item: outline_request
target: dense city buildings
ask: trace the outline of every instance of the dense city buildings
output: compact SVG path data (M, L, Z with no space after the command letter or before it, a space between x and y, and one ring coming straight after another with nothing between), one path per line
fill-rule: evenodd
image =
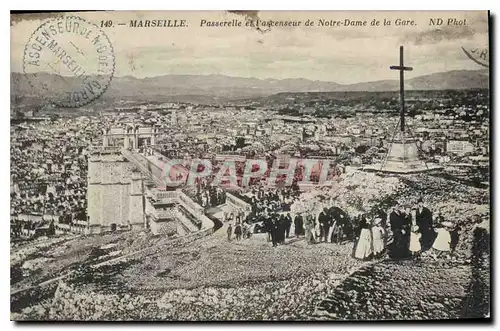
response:
M267 248L286 249L286 257L275 260L295 268L322 268L319 259L337 267L339 256L345 256L345 266L360 266L370 253L369 238L359 239L368 231L387 231L393 240L385 246L379 243L388 258L398 259L399 249L406 237L398 234L398 223L408 231L407 220L417 221L424 230L454 224L445 232L461 238L447 257L452 264L468 260L466 249L473 241L470 234L488 219L490 112L487 91L482 90L409 92L407 127L415 147L415 156L424 163L438 165L440 169L426 175L368 173L364 170L384 161L391 149L399 118L395 93L289 93L216 105L190 102L142 103L121 102L77 111L46 109L38 112L36 117L16 115L12 120L11 137L11 236L13 245L23 252L32 243L79 241L73 246L91 250L84 254L58 261L35 256L27 265L20 252L15 254L12 270L16 283L13 297L14 309L28 315L23 298L31 283L32 268L40 268L62 273L78 286L81 278L102 289L110 288L99 280L118 277L128 288L140 288L142 301L160 279L176 287L189 272L197 275L189 279L239 282L235 277L252 274L265 261L274 261L276 254ZM192 250L186 270L180 264L170 265L169 255L185 256L184 246ZM313 312L307 307L307 316L318 316L340 310L328 304L328 298ZM432 217L423 221L414 214L423 203L432 210ZM48 289L57 289L55 298L65 291L73 293L73 288L49 282ZM308 289L326 281L308 276L303 282ZM102 270L109 267L124 268L120 276ZM424 261L441 261L435 254L421 255ZM86 278L94 266L99 270L91 281ZM168 279L171 268L182 271ZM275 279L266 268L262 277ZM280 277L288 277L287 268L280 270ZM177 186L168 186L167 181L180 182ZM71 262L86 255L85 262ZM197 262L201 253L207 262ZM172 316L184 316L181 309ZM227 262L232 267L219 267ZM305 293L302 300L310 301Z
M57 216L61 222L78 222L82 224L87 221L87 186L87 177L89 157L94 149L115 146L134 149L144 154L151 147L167 158L210 158L224 154L243 155L248 158L285 156L299 158L328 158L343 166L361 166L381 162L385 156L397 123L395 99L384 94L370 93L369 102L363 93L345 101L336 99L334 93L309 93L215 106L179 103L147 104L110 108L102 112L100 116L62 116L58 118L23 122L12 126L11 161L11 215L14 220L21 216L41 218L45 215ZM408 126L424 160L442 165L467 164L471 166L487 166L489 161L489 107L486 91L480 90L434 92L434 98L419 98L420 92L410 92ZM141 130L135 140L126 138L123 133Z

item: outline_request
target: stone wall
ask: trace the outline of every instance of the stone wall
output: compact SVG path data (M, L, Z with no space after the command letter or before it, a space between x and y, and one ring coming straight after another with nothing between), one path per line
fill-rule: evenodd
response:
M174 219L163 219L161 220L152 220L150 223L150 228L151 232L155 235L173 235L177 233L178 224L179 222Z
M248 216L252 211L252 206L241 199L238 198L232 194L228 192L226 192L226 204L231 208L233 212L240 212L240 211L244 213L244 217Z
M90 226L110 227L113 223L117 225L139 224L143 224L143 206L141 177L134 173L134 167L120 155L114 153L93 155L89 160L88 165L88 180L87 203L88 207L87 211Z

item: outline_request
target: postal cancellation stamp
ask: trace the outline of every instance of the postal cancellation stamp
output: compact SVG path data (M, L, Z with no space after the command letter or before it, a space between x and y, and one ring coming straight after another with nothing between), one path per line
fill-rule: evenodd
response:
M25 47L23 62L23 69L29 83L35 89L42 89L45 93L44 97L57 106L65 108L79 107L88 104L101 96L107 89L113 77L115 66L115 58L112 44L104 32L92 23L76 16L63 16L44 22L34 31ZM46 74L54 75L55 80L47 84Z

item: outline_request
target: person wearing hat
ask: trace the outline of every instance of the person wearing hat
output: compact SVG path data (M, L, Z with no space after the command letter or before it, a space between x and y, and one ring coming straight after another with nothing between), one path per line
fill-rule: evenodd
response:
M233 231L232 224L229 224L227 230L227 237L228 241L231 241L231 239Z
M418 225L422 235L421 239L422 251L426 251L432 247L435 237L435 233L433 228L432 215L431 211L426 207L424 206L422 198L419 198L417 203L416 218L416 225Z
M373 239L373 251L374 257L378 257L382 255L385 249L385 231L381 224L382 222L382 218L378 217L377 216L374 220L372 229Z
M420 253L421 249L421 245L420 240L421 238L421 234L417 225L412 226L412 230L410 238L410 244L409 248L413 258L414 257L416 256Z
M298 213L294 220L295 232L295 236L298 237L302 235L304 235L304 227L303 229L304 221L302 216L302 212L298 212Z
M440 224L445 221L445 220L441 212L442 211L437 211L437 212L434 218L434 222L432 223L436 224Z
M277 214L278 224L278 237L277 239L279 244L283 244L285 243L286 231L286 222L287 222L284 214L279 214L278 216Z
M291 226L292 224L292 218L290 214L290 212L288 212L285 217L286 223L286 228L285 230L286 238L289 238Z
M409 233L410 226L409 219L405 213L403 206L395 206L391 211L389 215L389 219L392 235L393 233L393 240L389 247L389 253L391 258L398 259L403 259L409 257L409 249L408 251L410 237L408 231Z
M267 241L270 242L272 238L272 228L273 226L272 221L270 215L269 215L266 210L263 217L264 217L263 226L267 235Z
M271 239L273 247L277 247L279 238L279 222L278 215L274 213L271 216Z
M308 244L312 244L316 242L315 223L314 217L312 213L308 213L305 218L304 229L305 227L305 236Z
M320 236L320 241L329 242L330 224L330 218L327 212L327 208L325 206L322 211L320 213L318 217L318 223L319 221L321 231Z
M355 244L354 257L357 259L363 260L367 260L373 257L373 235L371 229L371 225L368 220L366 215L361 215L360 229L361 227L357 243Z

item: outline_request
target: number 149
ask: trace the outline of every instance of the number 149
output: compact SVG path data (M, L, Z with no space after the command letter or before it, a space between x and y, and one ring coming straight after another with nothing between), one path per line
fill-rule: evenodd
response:
M113 25L113 24L112 20L108 20L106 21L101 21L100 27L112 27Z

